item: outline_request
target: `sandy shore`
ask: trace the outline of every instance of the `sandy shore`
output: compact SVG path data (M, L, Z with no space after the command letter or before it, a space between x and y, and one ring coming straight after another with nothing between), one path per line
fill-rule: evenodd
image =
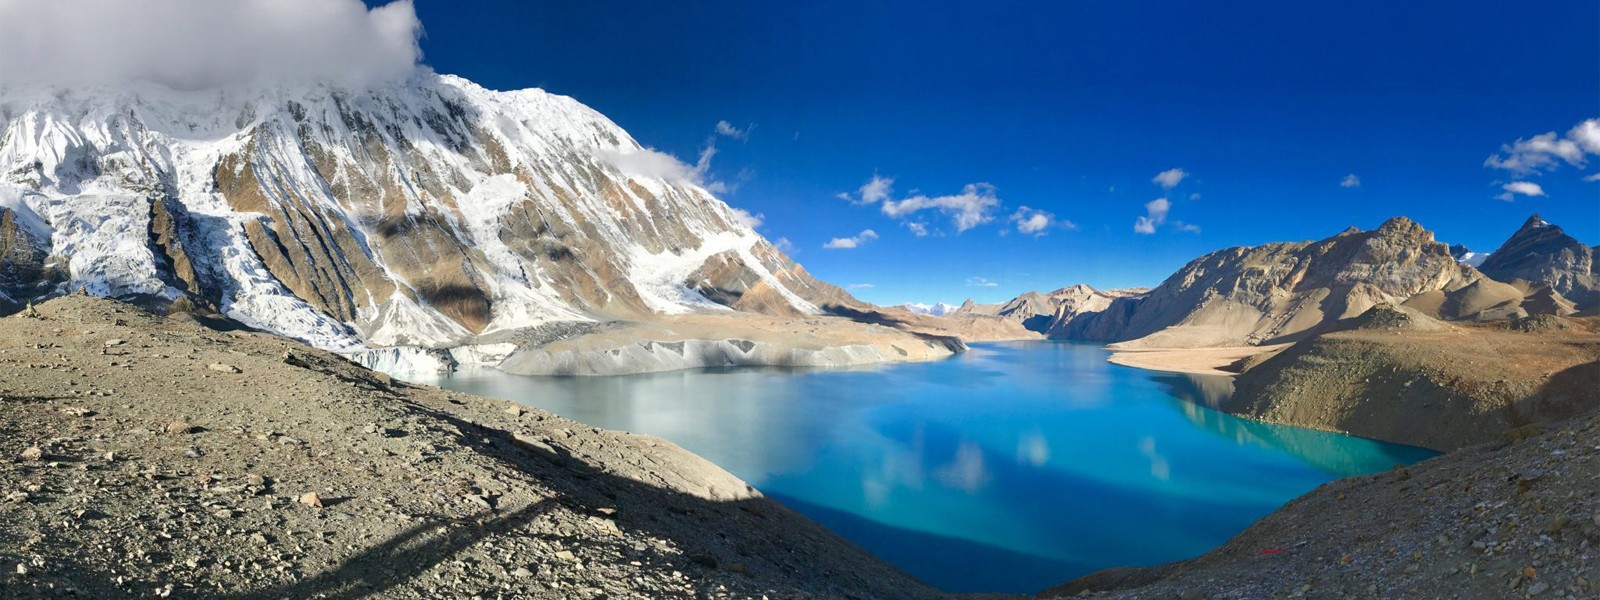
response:
M1246 357L1282 349L1289 344L1266 346L1199 348L1162 348L1115 351L1108 359L1111 363L1133 367L1161 371L1208 375L1234 376L1238 374L1224 368Z

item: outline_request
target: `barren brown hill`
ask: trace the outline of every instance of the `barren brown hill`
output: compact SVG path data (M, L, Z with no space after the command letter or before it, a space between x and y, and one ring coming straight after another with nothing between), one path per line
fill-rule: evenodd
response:
M1238 415L1278 423L1334 431L1439 450L1451 450L1495 440L1518 428L1567 420L1600 407L1600 319L1541 316L1489 324L1443 323L1405 307L1380 305L1359 316L1256 363L1236 378L1236 393L1217 408Z

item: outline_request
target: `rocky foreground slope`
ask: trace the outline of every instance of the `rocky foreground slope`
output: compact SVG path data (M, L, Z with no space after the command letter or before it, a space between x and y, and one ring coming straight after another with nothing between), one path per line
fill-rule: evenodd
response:
M262 334L212 331L178 318L162 319L116 302L72 294L0 322L0 597L67 597L348 598L364 597L701 598L733 597L920 598L936 593L769 499L719 468L658 438L600 430L510 403L403 384L290 340Z
M1148 568L1114 569L1095 573L1040 594L1041 599L1080 596L1137 599L1384 598L1594 598L1600 595L1600 416L1600 411L1547 429L1529 438L1517 437L1459 451L1384 473L1334 481L1287 504L1217 549L1193 560Z

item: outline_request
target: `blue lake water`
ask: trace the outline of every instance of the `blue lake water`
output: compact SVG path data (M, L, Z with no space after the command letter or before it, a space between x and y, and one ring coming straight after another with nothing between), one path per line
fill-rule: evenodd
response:
M522 402L592 425L662 436L722 466L761 490L917 577L948 591L1034 592L1100 568L1161 563L1195 556L1219 545L1283 503L1333 478L1376 472L1432 456L1430 451L1336 434L1244 421L1203 407L1231 391L1227 378L1164 374L1110 364L1100 346L1067 343L1027 342L974 345L972 351L948 360L841 370L730 368L602 378L533 378L490 372L460 373L424 383Z

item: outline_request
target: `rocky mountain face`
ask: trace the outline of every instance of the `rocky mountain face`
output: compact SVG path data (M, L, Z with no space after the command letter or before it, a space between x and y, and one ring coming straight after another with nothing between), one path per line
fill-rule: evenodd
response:
M1441 299L1435 309L1451 311L1450 318L1470 317L1488 297L1504 292L1514 296L1492 304L1520 301L1521 293L1507 292L1475 270L1456 261L1445 244L1435 241L1433 234L1407 218L1398 217L1369 232L1351 228L1335 236L1316 242L1277 243L1224 249L1193 260L1145 296L1114 299L1105 309L1053 323L1050 332L1057 338L1127 343L1135 347L1191 347L1265 344L1294 341L1322 325L1357 315L1378 303L1400 303L1426 292L1454 293L1476 283L1493 291L1472 295L1473 302L1452 302Z
M983 315L999 317L1021 323L1026 329L1040 333L1048 333L1054 324L1068 320L1079 314L1101 311L1115 298L1136 297L1148 292L1148 288L1135 288L1101 291L1084 284L1077 284L1047 293L1030 291L1004 303L988 304L977 304L969 300L958 310L959 314Z
M1579 311L1600 305L1600 267L1595 260L1596 248L1584 245L1564 232L1559 226L1547 222L1535 213L1497 250L1486 258L1478 267L1483 273L1499 281L1511 283L1521 281L1533 286L1544 286L1574 304Z
M72 290L161 304L185 297L251 326L343 351L369 346L452 347L486 334L548 323L733 310L779 315L817 314L824 305L858 305L844 290L818 281L743 223L739 214L701 187L671 158L644 148L610 120L569 98L534 90L497 93L452 76L420 73L405 81L358 91L312 86L266 92L180 91L151 86L114 90L5 89L0 98L0 310Z

